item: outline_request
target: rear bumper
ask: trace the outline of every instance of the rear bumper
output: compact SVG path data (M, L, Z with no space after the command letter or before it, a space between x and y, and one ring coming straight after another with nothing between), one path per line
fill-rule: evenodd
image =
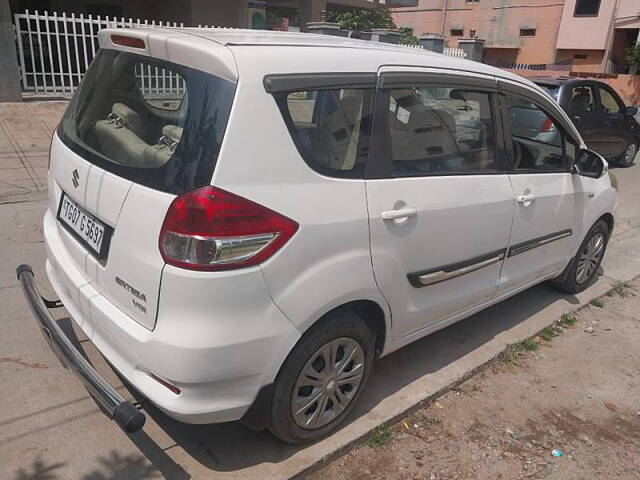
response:
M22 264L17 269L17 276L29 306L45 338L65 368L70 369L79 377L93 396L103 408L103 411L127 433L132 433L141 429L145 422L145 416L126 400L105 380L98 374L67 337L50 314L47 306L37 290L31 266Z
M245 269L234 276L194 273L167 267L163 275L156 328L149 331L117 307L91 283L68 252L61 236L67 233L59 229L52 215L48 212L43 223L47 256L46 271L51 284L75 322L109 362L134 388L170 417L186 423L217 423L241 419L252 404L262 386L272 382L286 356L301 335L272 302L259 268ZM151 373L179 388L181 393L175 394L152 377Z

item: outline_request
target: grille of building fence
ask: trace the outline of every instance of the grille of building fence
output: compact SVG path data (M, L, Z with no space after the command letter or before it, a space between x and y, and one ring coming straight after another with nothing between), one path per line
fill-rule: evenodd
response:
M442 53L445 55L460 58L466 58L466 54L463 50L459 48L449 47L444 47ZM419 50L423 50L423 47L420 45L404 45L405 47Z
M97 34L99 30L106 28L161 27L183 27L182 23L119 18L84 15L30 12L28 10L23 14L15 14L14 18L22 86L22 91L66 96L70 96L78 86L91 61L99 48ZM143 89L153 90L182 88L178 78L172 78L169 74L157 69L157 71L137 72Z

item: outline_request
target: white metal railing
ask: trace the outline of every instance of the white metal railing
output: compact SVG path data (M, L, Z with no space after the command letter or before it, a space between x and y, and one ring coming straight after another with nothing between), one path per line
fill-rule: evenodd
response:
M442 52L444 55L461 58L466 58L466 53L462 49L458 48L448 47L444 47ZM422 50L424 48L420 45L403 45L404 47L413 49Z
M460 58L466 58L466 54L463 49L451 47L444 47L443 50L443 54L449 56Z
M28 10L23 14L15 14L14 17L22 85L22 91L70 96L79 84L91 61L99 48L97 34L100 29L118 27L122 28L145 27L182 27L183 23L95 16L89 15L61 14L36 11L30 14ZM167 89L178 81L159 70L140 76L143 88L151 90L162 88Z

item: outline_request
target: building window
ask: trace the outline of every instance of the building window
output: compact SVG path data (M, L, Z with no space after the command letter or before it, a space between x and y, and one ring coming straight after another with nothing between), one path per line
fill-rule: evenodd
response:
M520 31L520 37L532 37L536 36L536 29L534 28L521 28Z
M577 53L579 54L574 54L573 58L576 59L586 59L588 58L588 54L584 53Z
M479 3L480 0L465 0L467 4L468 3Z
M455 28L457 29L451 29L450 32L450 36L455 37L453 36L457 36L460 37L464 35L464 31L463 29L459 29Z
M600 4L600 0L577 0L575 9L574 16L598 16Z

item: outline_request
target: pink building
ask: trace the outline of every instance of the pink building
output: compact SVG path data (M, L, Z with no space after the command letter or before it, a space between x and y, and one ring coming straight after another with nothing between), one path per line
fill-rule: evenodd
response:
M624 65L625 50L640 39L640 0L565 0L556 47L558 60L573 60L573 71L628 73L628 66Z
M514 63L539 64L552 64L558 62L573 64L575 69L586 71L616 71L621 69L625 50L636 42L640 26L640 0L419 0L417 7L394 9L394 18L398 26L412 28L415 35L434 33L443 35L449 46L456 46L459 38L477 37L485 40L485 62L500 65L508 65Z

